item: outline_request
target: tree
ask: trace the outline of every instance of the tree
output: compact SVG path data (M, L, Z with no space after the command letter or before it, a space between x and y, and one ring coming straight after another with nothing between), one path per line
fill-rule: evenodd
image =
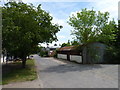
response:
M54 46L57 46L57 44L54 44Z
M70 41L69 39L67 43L63 43L61 46L61 47L70 46L71 46Z
M115 33L116 35L116 37L115 46L120 48L120 20L118 20L118 28Z
M73 36L74 34L78 40L83 44L85 44L91 42L97 41L102 42L108 44L110 41L115 39L115 34L113 33L116 29L115 30L116 25L114 21L115 20L109 21L108 22L109 17L109 13L107 12L103 13L99 11L97 12L93 10L88 10L85 8L84 10L83 8L81 12L77 12L76 15L74 13L73 15L69 17L69 22L68 20L69 25L70 25L75 28L74 29L72 32Z
M66 45L68 44L64 43L60 46L63 47L68 46Z
M44 42L49 43L53 41L57 41L57 38L56 33L63 27L56 24L51 23L52 19L53 19L49 14L49 13L41 9L41 5L40 4L36 7L35 8L32 4L28 5L22 2L17 3L15 2L10 2L6 4L2 8L3 24L3 28L2 32L3 36L3 48L5 48L12 56L16 56L22 59L22 64L24 68L26 64L26 56L30 55L33 51L35 47L36 48L39 43L43 43Z
M79 42L75 40L73 41L71 41L71 45L79 45Z

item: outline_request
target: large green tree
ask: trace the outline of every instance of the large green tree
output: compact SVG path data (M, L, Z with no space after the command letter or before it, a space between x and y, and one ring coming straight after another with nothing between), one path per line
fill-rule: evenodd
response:
M13 56L14 56L18 57L22 59L22 63L23 67L25 67L26 61L26 56L27 56L33 52L34 48L36 48L38 44L38 43L42 43L45 42L49 43L53 41L56 41L57 39L56 33L63 27L56 24L51 23L52 19L53 19L49 14L49 13L44 10L41 9L41 4L40 4L36 7L34 7L31 3L30 5L20 2L18 3L14 2L10 2L6 4L5 4L2 9L2 13L3 27L2 31L3 37L3 49L4 47L7 51L7 52Z
M73 27L74 27L74 30L72 32L73 36L74 34L78 40L83 44L85 44L91 42L98 41L103 42L107 44L111 41L115 39L115 36L114 31L116 30L115 26L116 28L116 25L114 21L114 20L109 21L109 13L107 12L103 13L99 11L97 12L93 10L88 10L85 8L86 9L82 9L82 11L76 13L69 17L69 19L68 23Z

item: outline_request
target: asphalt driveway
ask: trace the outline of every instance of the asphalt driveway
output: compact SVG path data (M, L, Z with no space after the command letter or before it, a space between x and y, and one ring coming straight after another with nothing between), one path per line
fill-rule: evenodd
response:
M42 88L118 88L118 65L104 65L100 64L92 65L84 65L71 62L64 60L59 60L52 58L42 58L37 55L33 55L35 56L33 57L36 61L38 69L38 71L40 82Z

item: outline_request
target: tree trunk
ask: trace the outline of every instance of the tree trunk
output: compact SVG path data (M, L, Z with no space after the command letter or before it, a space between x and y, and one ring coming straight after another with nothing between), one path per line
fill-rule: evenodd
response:
M3 63L4 61L4 53L3 55Z
M26 66L26 58L25 56L22 60L22 67L25 68Z

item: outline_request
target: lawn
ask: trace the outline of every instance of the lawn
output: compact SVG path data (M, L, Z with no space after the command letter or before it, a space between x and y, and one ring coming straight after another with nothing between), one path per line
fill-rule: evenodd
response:
M34 60L30 59L28 59L26 63L26 68L25 69L21 68L21 61L12 63L13 64L9 64L7 65L7 69L5 69L10 71L8 73L4 72L6 73L3 73L2 78L2 84L5 85L3 84L8 84L13 82L17 82L30 81L35 80L37 77L37 73ZM4 67L5 67L4 65L3 69L4 71ZM11 68L13 69L10 69Z

